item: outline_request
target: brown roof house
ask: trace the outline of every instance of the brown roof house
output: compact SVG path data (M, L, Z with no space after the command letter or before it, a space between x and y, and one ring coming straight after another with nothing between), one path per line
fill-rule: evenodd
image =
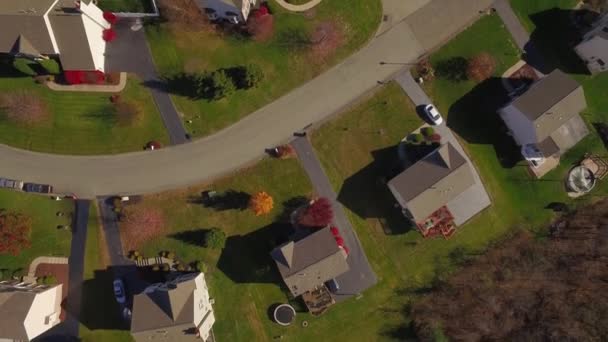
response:
M324 228L316 231L297 241L290 241L274 249L271 254L285 283L294 297L296 297L324 286L324 283L348 271L349 267L346 261L347 253L345 249L339 245L335 237L329 228Z
M226 20L234 24L242 23L247 21L250 11L256 4L257 0L196 0L199 7L203 9L203 10L211 21L221 20Z
M411 220L425 237L441 234L446 237L452 234L455 230L454 218L447 206L448 202L456 198L475 184L475 180L470 166L464 158L450 142L439 147L392 179L388 183L388 187L402 208L404 215Z
M604 14L595 22L593 26L584 36L581 42L575 46L574 50L585 63L589 71L594 74L608 70L608 14Z
M15 281L0 281L0 341L29 341L33 339L60 323L62 292L62 284L53 286L22 283Z
M213 302L210 297L203 273L192 273L177 277L174 281L150 285L141 293L134 296L131 326L131 333L136 341L201 341L212 341L212 325L216 322L212 306Z
M554 71L537 81L521 95L499 110L499 114L509 130L517 145L521 147L521 154L528 161L531 171L539 178L554 168L559 164L560 155L566 152L588 134L588 129L579 114L587 106L582 86L573 79L559 70Z
M64 70L91 71L104 72L106 43L103 37L105 30L110 29L110 23L104 19L102 11L90 0L1 0L0 5L0 53L4 53L32 58L46 58L50 56L59 57Z

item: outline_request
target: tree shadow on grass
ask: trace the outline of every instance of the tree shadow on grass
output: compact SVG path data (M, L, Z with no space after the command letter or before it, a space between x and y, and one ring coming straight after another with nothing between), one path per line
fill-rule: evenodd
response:
M205 238L206 234L212 229L196 229L192 230L184 231L169 235L169 237L194 246L200 247L204 247Z
M412 225L403 215L387 185L388 181L402 171L397 151L397 145L386 148L372 151L373 162L356 172L345 180L338 195L338 201L361 218L366 219L377 219L386 234L402 234L412 229Z
M468 93L454 103L449 109L449 114L447 124L454 132L470 144L492 145L502 166L506 168L511 168L517 165L522 159L520 152L514 141L507 133L507 129L497 111L511 100L503 86L501 78L493 77L478 84Z
M211 191L205 191L196 196L192 196L188 199L189 203L197 204L201 204L207 208L211 208L218 211L231 210L243 210L247 209L251 196L249 193L241 191L232 190L228 190L223 192L218 193Z
M589 73L584 63L574 51L574 46L580 41L582 36L579 29L574 26L574 19L577 15L584 14L585 10L568 10L558 8L554 8L535 13L529 16L531 20L535 25L535 30L531 33L529 46L539 51L525 51L531 64L545 74L557 68L567 73L574 74L587 74ZM535 59L534 53L538 52L542 59L541 66Z
M217 266L221 271L233 281L237 283L274 283L279 284L282 280L276 268L275 262L271 258L270 253L275 247L287 241L292 232L293 227L289 224L273 223L248 234L228 237L226 244L218 261Z

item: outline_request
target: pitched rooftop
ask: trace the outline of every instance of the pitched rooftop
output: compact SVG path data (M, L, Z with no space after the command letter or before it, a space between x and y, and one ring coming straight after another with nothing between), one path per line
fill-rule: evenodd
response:
M403 208L407 208L417 222L426 218L435 211L463 192L475 183L470 167L465 159L451 144L447 143L417 162L389 181L388 185L393 194Z

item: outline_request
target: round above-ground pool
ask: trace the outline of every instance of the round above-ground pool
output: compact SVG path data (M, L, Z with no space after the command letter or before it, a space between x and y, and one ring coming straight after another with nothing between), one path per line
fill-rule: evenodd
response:
M281 304L276 307L274 311L274 321L281 325L286 326L290 325L293 321L295 319L296 313L294 308L288 304Z
M567 180L567 184L570 191L581 194L586 193L592 190L595 185L596 179L592 171L586 167L582 166L577 166L569 171Z

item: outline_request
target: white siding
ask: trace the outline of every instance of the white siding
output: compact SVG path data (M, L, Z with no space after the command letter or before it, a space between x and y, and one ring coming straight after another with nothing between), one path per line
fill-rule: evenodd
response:
M499 114L511 132L516 143L521 146L528 144L532 144L536 143L536 134L533 122L529 119L515 107L510 104L509 105L499 110Z
M24 321L24 325L29 338L32 339L41 334L60 322L59 317L61 310L62 285L58 285L46 291L37 294Z
M103 35L104 27L99 25L88 17L89 16L81 16L83 21L89 45L90 50L92 55L96 70L105 71L105 55L106 43L103 39Z
M195 279L196 288L194 292L194 324L198 326L200 335L203 339L207 339L215 319L212 306L211 306L208 289L206 283L203 273L200 273Z
M48 17L49 12L54 8L58 1L59 0L55 0L43 17L52 43L55 54L59 54L60 53L57 42L56 41L53 30Z
M602 38L596 36L582 42L575 47L575 51L579 56L587 65L587 66L592 73L601 72L607 70L608 66L608 41ZM598 60L602 61L604 65L602 65Z

